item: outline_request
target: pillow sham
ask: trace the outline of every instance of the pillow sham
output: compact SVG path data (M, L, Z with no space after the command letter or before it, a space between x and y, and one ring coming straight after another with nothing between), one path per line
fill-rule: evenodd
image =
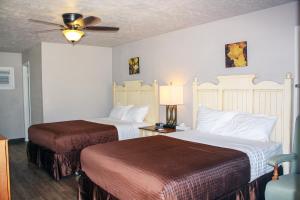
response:
M217 128L219 129L214 130L214 134L215 134L234 137L243 139L259 141L264 142L268 142L271 134L278 118L269 116L261 115L257 115L246 113L238 113L238 114L234 116L231 121L222 127Z
M114 106L109 115L109 118L120 120L121 120L132 106L133 105L130 105L126 106Z
M214 133L214 130L227 124L237 113L235 112L227 112L211 109L204 106L199 106L198 112L197 116L196 129L202 132L203 133Z
M134 122L143 122L145 118L148 113L149 107L147 106L134 106L130 108L127 113L123 116L122 120Z

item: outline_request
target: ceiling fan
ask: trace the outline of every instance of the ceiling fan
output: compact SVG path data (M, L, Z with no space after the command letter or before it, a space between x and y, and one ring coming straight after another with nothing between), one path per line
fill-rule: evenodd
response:
M90 16L83 18L83 15L82 15L78 13L66 13L62 15L64 25L59 24L55 23L49 22L33 19L29 19L29 21L36 23L38 23L48 25L57 26L57 28L48 30L38 31L37 33L47 32L54 31L62 31L63 34L68 41L74 44L74 43L79 41L85 34L84 31L112 31L114 32L119 30L119 28L118 27L98 26L92 26L101 22L100 18L94 16Z

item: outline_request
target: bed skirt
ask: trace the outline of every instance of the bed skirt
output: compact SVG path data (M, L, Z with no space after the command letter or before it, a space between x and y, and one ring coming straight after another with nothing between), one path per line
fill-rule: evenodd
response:
M264 175L255 180L248 184L238 189L219 198L218 200L263 200L265 199L264 195L267 182L268 182L272 179L273 173L274 172L270 172L270 173ZM118 199L101 188L97 185L92 182L86 175L84 172L80 171L78 175L77 174L78 190L78 199L76 200L118 200ZM282 174L282 168L280 168L280 174Z
M60 180L63 177L68 176L73 174L80 169L80 154L81 150L68 152L64 153L56 153L48 149L38 145L31 142L28 142L27 147L27 153L28 161L29 161L35 164L39 167L45 169L51 177L52 177L56 180Z

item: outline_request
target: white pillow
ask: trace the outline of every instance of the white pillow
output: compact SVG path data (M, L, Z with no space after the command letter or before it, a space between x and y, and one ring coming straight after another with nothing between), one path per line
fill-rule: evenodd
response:
M276 122L276 117L273 117L261 115L257 115L245 113L240 113L236 115L230 121L230 122L223 126L215 130L213 134L217 134L222 135L234 137L251 140L254 140L264 142L268 142L271 134Z
M203 133L213 133L215 129L219 129L218 128L223 126L229 122L237 113L235 112L225 112L208 108L203 106L200 106L198 110L197 121L196 129L202 132Z
M143 122L148 112L149 108L148 106L133 106L133 108L132 106L124 116L122 119L122 120L134 122Z
M109 115L109 118L120 120L121 120L132 106L133 105L129 105L127 106L115 106L111 111Z

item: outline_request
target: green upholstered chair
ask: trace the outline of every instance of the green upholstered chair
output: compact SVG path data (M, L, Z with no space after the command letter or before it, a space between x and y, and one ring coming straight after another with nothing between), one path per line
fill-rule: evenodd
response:
M284 154L275 156L271 158L268 162L268 164L274 166L274 173L273 180L268 183L266 187L265 196L265 200L300 200L300 146L299 142L300 132L300 116L298 116L296 121L295 128L294 142L293 149L293 153L289 154ZM286 175L278 176L278 165L284 162L291 162L291 170L290 174Z

